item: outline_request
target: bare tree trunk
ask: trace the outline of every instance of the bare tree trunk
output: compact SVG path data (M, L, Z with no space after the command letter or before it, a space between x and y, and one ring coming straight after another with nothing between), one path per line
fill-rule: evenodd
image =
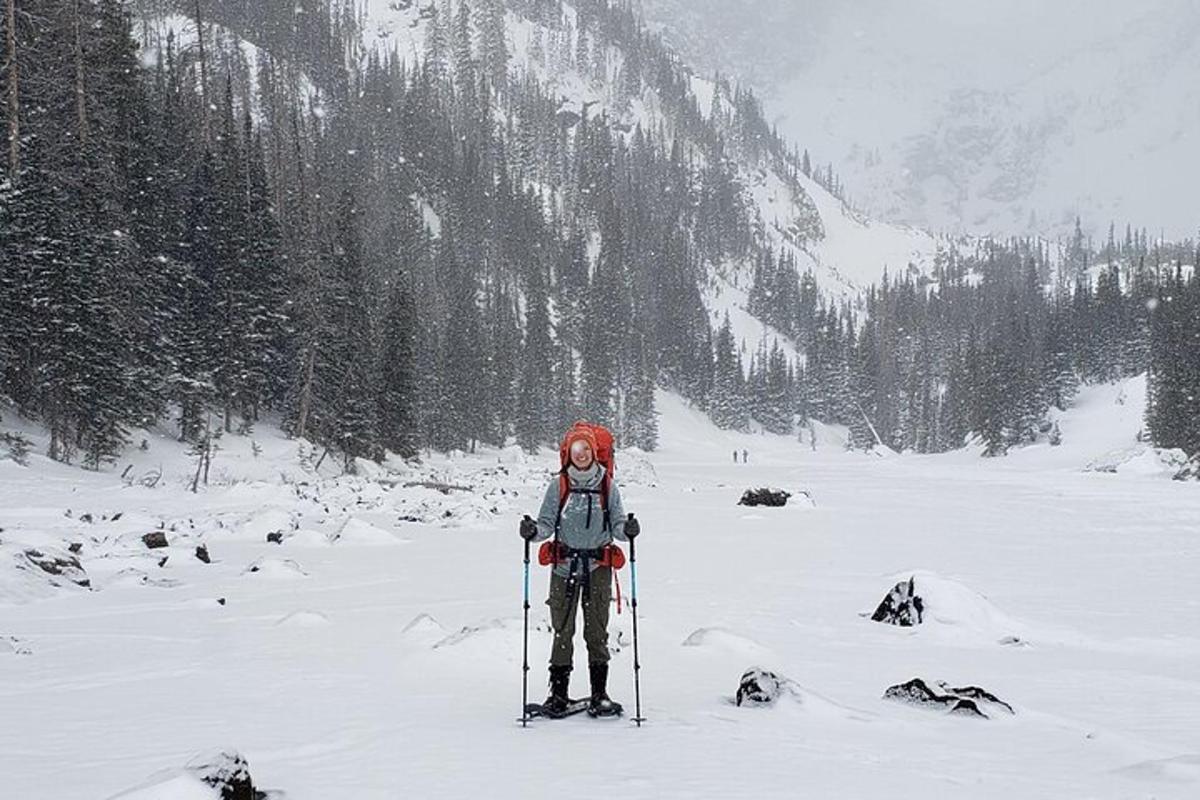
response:
M315 365L316 347L315 343L310 346L306 359L304 380L301 389L296 434L297 438L304 438L306 434L307 423L311 405L312 385Z
M88 126L85 83L85 70L82 37L82 24L80 4L80 0L74 0L74 49L76 74L75 87L78 133L80 146L86 145L88 138Z
M16 46L16 0L6 0L6 48L8 71L8 96L9 180L12 185L16 185L19 166L20 151L19 144L20 129L19 82L19 69Z
M208 93L207 64L205 52L205 46L204 31L201 12L201 0L195 0L195 15L200 65L200 86L202 113L201 120L202 140L207 146L210 142L209 107Z

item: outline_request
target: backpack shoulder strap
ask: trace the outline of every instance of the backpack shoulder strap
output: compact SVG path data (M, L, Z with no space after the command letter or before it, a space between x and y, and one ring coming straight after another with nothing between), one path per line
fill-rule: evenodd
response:
M558 510L556 516L554 538L557 543L559 530L561 523L562 512L570 492L570 486L569 479L564 469L559 474L558 478L559 492L559 497Z
M609 507L609 496L612 484L611 479L611 472L606 469L601 484L600 499L601 507L603 514L603 530L608 533L612 530Z

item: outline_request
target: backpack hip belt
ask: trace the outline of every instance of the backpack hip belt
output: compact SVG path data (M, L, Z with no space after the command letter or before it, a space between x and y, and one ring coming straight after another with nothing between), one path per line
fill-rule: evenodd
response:
M573 568L576 562L582 561L585 568L588 566L587 562L594 561L598 567L608 567L619 570L626 564L625 554L617 545L610 543L598 548L587 548L583 549L571 548L560 542L554 541L546 541L540 546L538 556L539 563L544 566L556 565L570 561Z

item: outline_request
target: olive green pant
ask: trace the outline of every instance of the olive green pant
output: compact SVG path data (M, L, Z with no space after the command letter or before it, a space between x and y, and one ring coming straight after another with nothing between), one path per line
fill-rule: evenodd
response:
M610 610L612 577L610 567L599 567L592 571L589 578L572 581L552 573L548 601L554 637L550 660L551 666L571 666L573 662L575 625L577 607L582 604L584 623L584 637L588 652L589 665L608 664L609 658L607 628Z

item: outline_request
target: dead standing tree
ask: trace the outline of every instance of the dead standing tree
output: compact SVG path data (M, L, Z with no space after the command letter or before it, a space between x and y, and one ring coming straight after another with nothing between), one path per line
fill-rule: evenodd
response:
M8 137L9 148L8 155L8 173L10 184L16 185L20 163L20 115L19 92L20 80L16 30L17 12L17 0L6 0L5 21L6 44L4 66L7 72L7 85Z

